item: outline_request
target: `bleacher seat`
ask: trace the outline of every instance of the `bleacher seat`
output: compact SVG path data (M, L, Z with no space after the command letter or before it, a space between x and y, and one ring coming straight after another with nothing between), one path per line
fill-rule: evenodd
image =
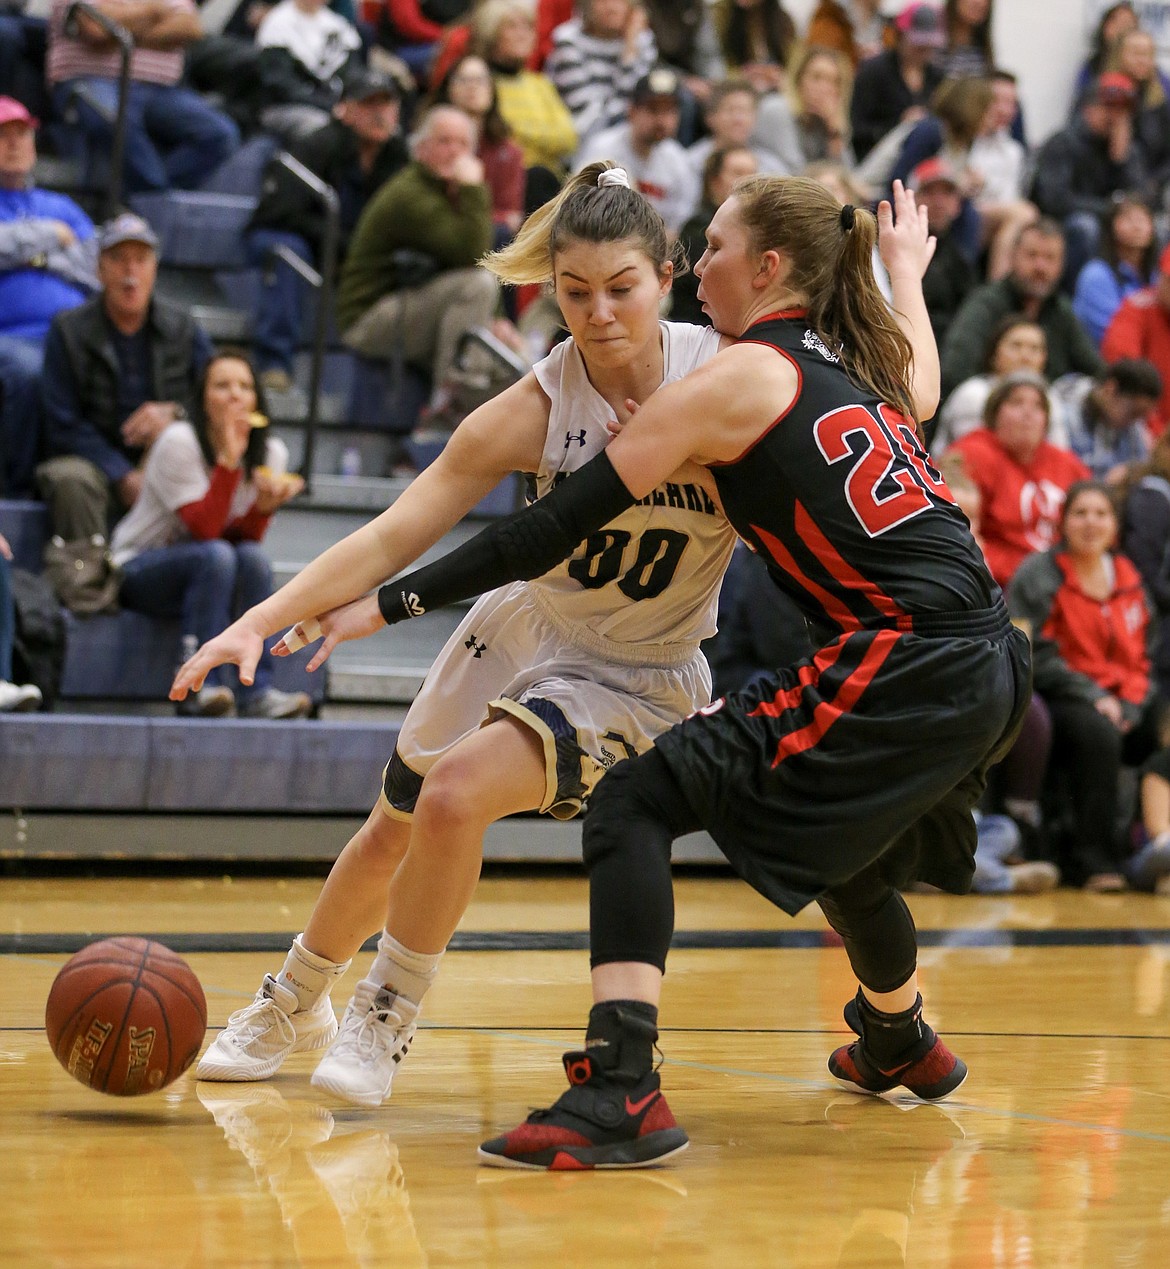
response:
M154 618L130 611L82 618L67 613L66 659L62 676L61 695L66 700L165 701L174 674L182 659L179 621ZM317 705L325 697L327 668L309 675L301 658L277 658L274 664L274 683L284 691L306 691Z
M150 749L149 718L46 715L6 715L0 730L0 805L25 809L42 808L106 811L140 811L145 809Z
M258 133L247 140L213 172L201 187L201 192L241 195L256 199L260 194L264 169L277 150L279 141L270 134Z
M159 254L160 264L174 268L211 269L246 268L247 264L244 252L244 231L257 203L257 197L238 194L173 191L135 194L128 200L133 210L150 222L160 240Z

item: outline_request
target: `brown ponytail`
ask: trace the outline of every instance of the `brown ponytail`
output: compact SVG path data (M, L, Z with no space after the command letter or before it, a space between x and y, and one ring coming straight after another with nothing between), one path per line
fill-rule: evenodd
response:
M909 340L898 325L874 277L872 256L877 237L877 219L867 209L855 208L850 220L835 197L818 182L803 177L752 177L738 183L732 194L756 251L781 250L793 261L788 285L808 297L809 323L839 356L855 381L910 419L918 421L910 390L912 351Z

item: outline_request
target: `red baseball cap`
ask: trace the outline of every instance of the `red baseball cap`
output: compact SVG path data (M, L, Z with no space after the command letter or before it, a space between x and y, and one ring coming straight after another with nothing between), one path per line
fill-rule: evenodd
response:
M0 126L13 122L22 122L33 128L39 127L39 122L22 103L12 97L0 96Z
M1089 87L1088 100L1104 104L1113 104L1131 106L1135 103L1137 96L1137 89L1133 80L1123 73L1116 71L1110 71L1099 74Z
M946 34L941 11L930 3L914 2L905 6L895 19L895 28L910 44L928 47L943 48L946 44Z
M960 178L953 164L943 156L935 156L926 159L916 165L907 177L906 184L911 191L918 191L929 185L942 183L946 183L957 189L961 188Z

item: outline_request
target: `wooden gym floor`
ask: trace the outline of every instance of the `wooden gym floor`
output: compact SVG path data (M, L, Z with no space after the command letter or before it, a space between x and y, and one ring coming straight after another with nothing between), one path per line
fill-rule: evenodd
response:
M304 921L319 879L6 879L0 889L0 1263L24 1266L519 1266L524 1265L931 1266L1165 1269L1170 1253L1170 900L1145 896L911 897L923 944L921 963L929 1017L971 1065L969 1081L944 1107L849 1096L827 1077L824 1059L845 1032L839 1011L853 989L842 949L831 945L815 909L790 922L733 878L679 877L678 922L662 1012L663 1086L693 1145L672 1164L657 1171L550 1175L477 1168L474 1147L561 1090L560 1051L577 1045L588 1004L584 882L576 878L486 878L426 1005L424 1025L386 1108L367 1112L329 1101L307 1084L317 1055L298 1055L268 1084L227 1086L182 1080L157 1095L121 1101L82 1089L56 1065L41 1031L45 994L69 951L107 933L159 935L187 957L206 988L212 1028L247 1000ZM340 1010L359 974L356 966L333 996Z

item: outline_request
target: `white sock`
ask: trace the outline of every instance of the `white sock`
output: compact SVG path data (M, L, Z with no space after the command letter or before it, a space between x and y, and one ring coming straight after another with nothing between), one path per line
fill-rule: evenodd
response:
M417 1006L436 977L443 953L427 954L414 952L404 947L388 933L384 931L379 942L377 955L365 979L380 988L386 987Z
M282 969L277 977L279 983L296 994L298 1000L297 1011L311 1009L323 996L328 994L334 982L346 972L352 962L337 963L316 954L305 947L302 941L303 935L298 935L294 940Z

